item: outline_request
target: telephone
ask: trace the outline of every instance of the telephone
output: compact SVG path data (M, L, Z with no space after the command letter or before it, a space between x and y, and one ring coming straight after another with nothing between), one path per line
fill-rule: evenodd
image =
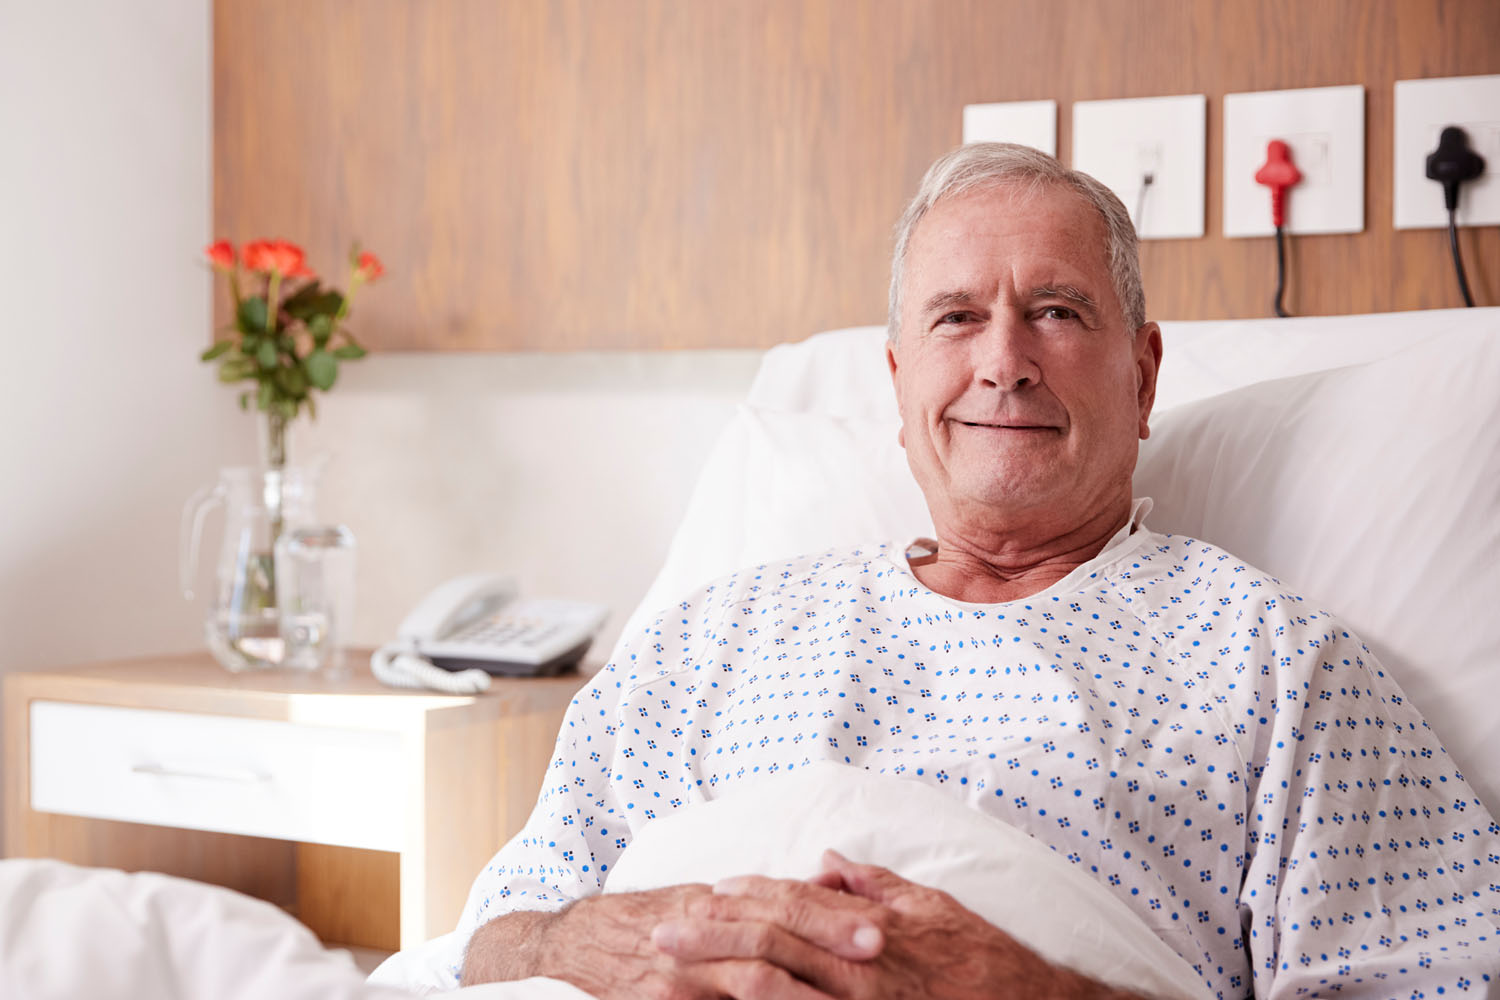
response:
M518 600L515 585L509 578L486 572L457 577L439 586L409 614L399 627L396 640L378 649L371 657L372 671L381 682L403 687L427 687L454 693L471 693L488 688L491 675L522 676L554 674L579 662L609 613L604 606L585 602L554 600Z

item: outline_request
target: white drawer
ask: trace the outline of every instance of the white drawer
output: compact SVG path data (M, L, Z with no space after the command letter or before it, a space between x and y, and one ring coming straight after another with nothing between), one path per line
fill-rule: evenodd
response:
M31 806L38 811L390 851L402 849L401 796L401 739L399 733L332 728L277 721L57 702L36 701L30 705Z

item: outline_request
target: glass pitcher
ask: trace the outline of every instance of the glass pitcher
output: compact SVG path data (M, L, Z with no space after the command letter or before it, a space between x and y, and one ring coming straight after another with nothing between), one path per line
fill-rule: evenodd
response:
M224 532L215 577L215 586L206 613L204 629L206 643L217 661L231 671L281 666L285 648L279 632L274 565L275 545L282 532L314 524L317 468L284 467L276 468L223 467L217 483L197 491L186 503L182 517L180 574L185 599L193 599L203 527L208 514L218 506L225 510Z

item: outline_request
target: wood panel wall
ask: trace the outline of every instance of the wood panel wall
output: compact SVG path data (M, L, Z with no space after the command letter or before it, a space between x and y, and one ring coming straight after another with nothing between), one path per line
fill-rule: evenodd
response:
M215 227L223 237L281 236L303 242L321 270L332 271L354 238L384 256L390 274L355 306L353 327L375 348L470 350L762 346L836 326L883 322L892 224L930 161L959 142L964 103L1051 98L1059 100L1059 156L1068 161L1073 100L1206 93L1209 98L1206 239L1147 242L1142 255L1152 318L1235 318L1267 315L1275 262L1272 240L1221 237L1221 97L1229 92L1363 83L1367 89L1366 232L1293 240L1287 303L1296 314L1349 313L1459 305L1444 232L1392 230L1392 83L1398 79L1500 72L1500 4L1492 0L423 0L219 0L215 5ZM1471 282L1481 303L1500 303L1500 235L1494 227L1462 233Z

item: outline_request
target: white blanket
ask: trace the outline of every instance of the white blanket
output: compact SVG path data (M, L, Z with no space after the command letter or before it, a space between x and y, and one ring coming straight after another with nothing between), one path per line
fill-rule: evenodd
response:
M271 904L225 889L163 875L77 867L53 861L0 860L0 996L10 1000L323 1000L385 1000L409 994L368 984L347 953L326 951L309 930Z
M1105 888L1044 845L947 794L921 784L824 761L734 788L729 795L654 820L639 831L607 882L606 892L634 891L687 882L713 883L728 876L750 873L799 879L817 873L822 852L831 846L853 860L887 867L911 880L947 891L961 903L1051 960L1117 986L1162 998L1202 998L1207 991L1192 968ZM464 942L451 935L390 959L371 979L422 991L440 988L449 964L458 962ZM499 987L490 996L512 1000L582 1000L588 995L562 982L535 979Z
M84 868L46 860L15 859L0 861L0 998L10 1000L409 1000L411 992L368 983L346 951L324 949L310 930L273 905L227 889L158 874ZM457 991L462 1000L488 1000L515 996L516 984L490 984ZM545 985L524 995L530 1000L557 996Z

